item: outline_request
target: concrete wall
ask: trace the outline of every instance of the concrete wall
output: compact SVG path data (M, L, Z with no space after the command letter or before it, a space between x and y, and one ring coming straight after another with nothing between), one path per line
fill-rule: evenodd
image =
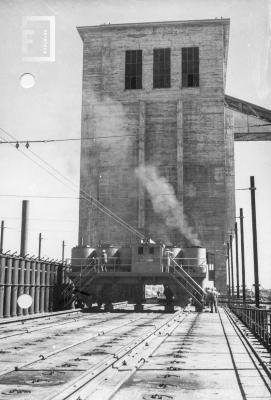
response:
M159 172L173 187L177 198L183 206L188 223L198 235L202 245L212 252L216 251L218 268L217 285L221 290L225 288L225 253L223 245L229 226L233 226L234 209L233 136L225 124L224 105L224 93L229 27L229 20L213 20L155 24L133 24L78 28L84 43L82 121L82 138L103 138L82 141L81 163L81 191L86 194L90 193L131 225L155 239L183 246L191 245L180 230L166 226L164 219L154 211L150 199L136 178L134 172L136 166L146 163L157 167ZM115 244L128 243L137 239L95 207L90 200L81 199L80 207L79 242L93 246L101 241ZM181 75L181 48L199 46L200 68L200 86L196 88L182 88ZM171 89L153 89L153 49L157 47L171 47ZM124 84L125 72L125 50L143 49L143 90L125 90Z

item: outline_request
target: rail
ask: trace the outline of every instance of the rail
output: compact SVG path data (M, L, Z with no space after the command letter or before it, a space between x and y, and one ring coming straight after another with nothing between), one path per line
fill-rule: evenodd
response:
M200 305L202 305L204 296L205 296L205 292L199 284L186 272L182 266L178 264L174 258L170 258L174 266L174 274L171 275L175 278L175 279L190 296Z
M247 327L260 341L267 349L271 353L271 310L258 308L254 306L243 304L244 305L229 302L227 306Z

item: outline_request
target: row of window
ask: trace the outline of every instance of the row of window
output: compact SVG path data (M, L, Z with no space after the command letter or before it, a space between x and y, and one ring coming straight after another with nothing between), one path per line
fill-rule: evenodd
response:
M171 84L171 53L170 48L153 49L153 88L170 88ZM190 47L188 48L182 48L182 87L199 87L199 47ZM125 89L142 89L142 50L127 50L125 57Z

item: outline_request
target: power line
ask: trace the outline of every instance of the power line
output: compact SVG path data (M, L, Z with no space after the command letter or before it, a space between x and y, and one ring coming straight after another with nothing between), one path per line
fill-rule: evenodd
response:
M0 194L0 197L7 197L24 198L38 198L55 199L69 199L76 200L80 199L80 197L64 196L50 196L32 195L26 195L8 194Z
M80 192L80 197L88 202L93 205L106 215L111 218L120 225L128 230L133 234L137 236L142 239L146 238L144 235L121 218L106 207L95 198L91 195L82 190ZM65 176L46 161L44 160L37 154L31 150L28 151L32 154L42 162L58 174L62 179L62 180L42 165L29 156L23 152L18 148L19 151L41 168L45 170L49 174L66 186L73 190L78 187L75 183ZM7 131L0 128L3 132L14 140L17 141L15 137ZM6 142L7 142L4 138L0 138ZM67 182L63 182L64 178ZM72 185L72 188L69 186Z
M86 141L94 141L97 139L105 139L118 138L135 137L138 135L133 134L102 136L91 137L85 138L71 138L45 139L41 139L31 140L33 139L18 140L16 139L5 130L4 129L0 127L0 130L6 134L14 139L14 140L7 141L9 140L4 140L0 141L0 144L15 144L17 148L18 148L20 144L24 144L28 148L31 143L41 143L45 144L49 143L60 142L81 141L79 142Z

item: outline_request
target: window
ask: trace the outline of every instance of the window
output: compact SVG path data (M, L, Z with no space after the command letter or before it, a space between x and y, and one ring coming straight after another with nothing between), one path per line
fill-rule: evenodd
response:
M197 47L191 47L187 48L182 48L182 86L185 87L198 87L199 85L199 48Z
M150 247L149 250L149 254L154 254L154 247Z
M141 89L142 87L142 50L128 50L127 52L126 50L125 65L125 89Z
M143 254L143 249L145 248L141 247L138 247L138 254L142 254L141 255Z
M153 54L153 88L170 88L170 48L167 48L163 49L154 49Z

